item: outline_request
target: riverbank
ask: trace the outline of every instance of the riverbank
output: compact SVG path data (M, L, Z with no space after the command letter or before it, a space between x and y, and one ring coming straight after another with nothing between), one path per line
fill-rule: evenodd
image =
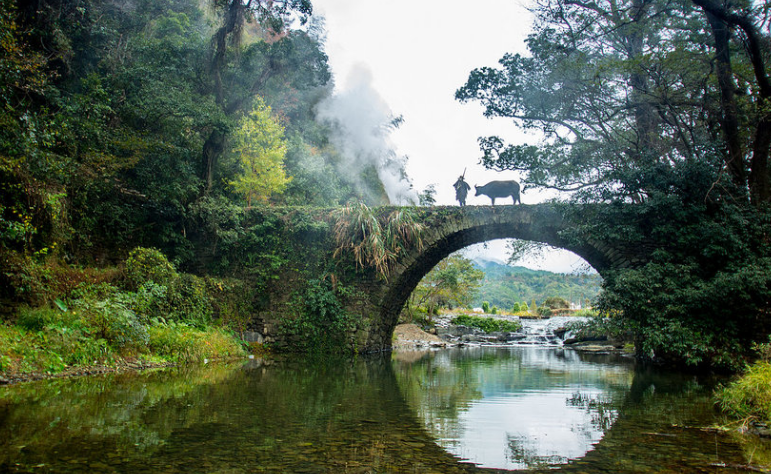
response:
M220 359L246 358L248 349L238 336L224 328L194 328L183 325L158 325L147 328L148 338L144 346L119 347L87 330L49 326L38 331L31 331L19 327L0 324L0 385L45 379L81 376L168 367L189 363L196 363Z
M120 361L114 365L97 365L73 367L69 367L64 370L55 373L43 372L36 372L13 374L9 375L5 374L0 375L0 386L49 379L65 378L107 374L173 367L179 364L171 362L154 362L136 359L138 360L126 360Z

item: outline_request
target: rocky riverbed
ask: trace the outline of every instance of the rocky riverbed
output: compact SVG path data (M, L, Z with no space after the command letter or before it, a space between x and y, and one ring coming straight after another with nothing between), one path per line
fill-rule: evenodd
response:
M476 328L454 325L450 323L455 314L439 315L435 320L435 326L427 332L414 324L405 324L395 327L394 349L427 348L436 348L469 345L529 345L562 346L590 352L617 352L623 348L623 344L602 338L591 340L579 339L567 329L569 323L581 320L575 317L556 317L540 319L521 319L514 317L498 316L502 319L517 320L523 325L518 331L486 333ZM491 314L484 317L496 317Z

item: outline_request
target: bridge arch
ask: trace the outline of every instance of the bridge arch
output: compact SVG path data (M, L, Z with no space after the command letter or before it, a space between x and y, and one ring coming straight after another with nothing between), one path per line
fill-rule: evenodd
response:
M471 245L498 239L511 238L539 242L570 251L581 257L602 274L606 269L618 265L613 256L590 244L578 244L565 237L565 231L571 224L556 204L447 207L436 207L427 212L422 248L413 247L411 251L402 255L394 266L387 283L376 297L381 327L375 340L390 342L392 334L403 306L422 278L444 258L457 251Z

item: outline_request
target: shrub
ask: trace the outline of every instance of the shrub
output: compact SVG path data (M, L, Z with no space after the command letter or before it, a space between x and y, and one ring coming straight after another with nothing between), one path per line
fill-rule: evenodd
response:
M137 299L136 294L122 292L111 285L102 283L95 285L90 284L80 285L72 294L80 298L70 300L70 305L72 309L80 312L85 326L98 338L102 338L121 349L140 348L146 344L148 338L146 328L140 321L133 309Z
M511 321L492 318L483 318L478 316L464 315L466 314L457 316L451 320L452 324L480 329L486 333L497 332L515 332L521 328L521 323L515 321Z
M292 340L292 347L302 352L327 353L339 353L354 352L355 348L349 335L356 329L356 321L353 315L347 312L340 301L345 295L347 290L339 284L335 289L328 280L310 280L301 300L296 303L303 308L303 312L295 320L283 320L279 329L280 333Z
M489 313L490 309L490 305L489 302L485 301L483 302L482 303L482 309L484 313Z
M168 318L172 320L184 322L191 324L198 327L203 327L211 322L213 311L205 283L203 279L189 274L182 274L169 285L166 297L168 308Z
M553 310L560 309L566 309L570 308L570 303L563 298L559 297L549 297L544 300L542 307L547 307Z
M176 270L163 253L156 249L150 248L137 247L130 252L125 264L127 278L134 288L138 288L143 284L150 281L160 285L168 286L177 276Z
M85 320L97 331L97 335L120 348L138 348L147 344L148 340L148 335L146 327L140 323L135 313L128 308L125 301L112 299L96 302L85 310Z

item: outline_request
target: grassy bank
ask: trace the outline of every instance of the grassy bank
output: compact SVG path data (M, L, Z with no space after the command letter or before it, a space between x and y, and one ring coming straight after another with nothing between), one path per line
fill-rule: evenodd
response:
M28 274L44 276L33 282L43 297L16 308L0 325L0 379L17 380L72 371L79 368L159 365L245 356L246 347L235 334L247 324L250 293L245 284L237 280L204 278L178 273L160 252L150 249L136 249L121 267L101 270L54 267L35 268Z
M753 364L737 379L716 393L719 406L727 414L746 423L762 423L771 426L771 363L764 359Z
M146 328L148 334L147 343L129 348L97 336L82 320L70 325L53 324L38 331L30 331L18 326L5 324L0 326L0 378L7 380L20 380L81 370L100 368L140 367L173 364L223 358L242 357L247 353L235 336L226 329L213 327L200 329L181 325L157 325Z

